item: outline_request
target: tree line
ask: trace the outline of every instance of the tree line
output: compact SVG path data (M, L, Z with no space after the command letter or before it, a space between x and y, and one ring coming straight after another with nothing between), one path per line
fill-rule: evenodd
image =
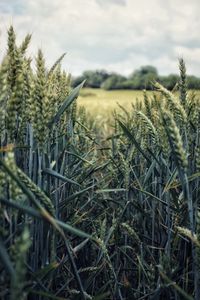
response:
M128 89L143 90L141 89L152 90L152 81L157 80L168 89L172 90L179 81L179 76L176 74L172 74L165 76L159 75L157 69L153 66L143 66L133 72L130 76L126 77L122 75L115 73L110 73L104 70L99 70L91 71L93 70L84 71L81 75L77 77L72 79L72 85L76 86L86 79L85 87L97 88L101 88L107 90L124 89ZM187 77L187 85L189 89L200 89L200 78L195 76L191 75Z

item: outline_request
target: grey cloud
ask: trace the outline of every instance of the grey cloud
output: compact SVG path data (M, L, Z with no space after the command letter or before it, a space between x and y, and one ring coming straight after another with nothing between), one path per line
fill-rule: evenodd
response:
M13 23L16 29L17 34L20 38L28 32L34 33L31 45L30 52L34 54L38 47L42 47L45 52L48 64L52 64L63 52L69 53L63 63L71 72L80 73L86 68L107 68L111 71L119 71L123 73L127 73L144 64L152 64L156 66L161 73L170 73L178 71L177 64L177 59L179 55L183 56L190 67L188 69L192 73L198 74L200 51L200 41L198 31L200 27L200 20L198 16L199 10L199 1L195 0L191 0L189 6L179 0L166 0L166 2L159 0L139 0L69 0L65 1L61 0L52 1L46 0L31 0L27 1L21 0L10 1L0 0L0 19L2 24L9 25L8 18L10 14L13 18ZM99 4L103 8L106 4L106 9L99 9ZM19 3L18 9L14 4Z
M114 4L124 6L126 5L126 0L96 0L97 3L101 6L105 6L109 4Z

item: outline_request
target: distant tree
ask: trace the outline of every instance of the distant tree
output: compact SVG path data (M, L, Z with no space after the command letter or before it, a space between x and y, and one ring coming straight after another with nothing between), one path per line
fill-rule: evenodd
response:
M159 76L157 70L154 66L148 65L140 68L134 71L128 78L119 74L113 73L109 73L104 70L97 70L93 71L89 70L82 73L82 75L72 79L72 86L74 87L81 83L84 80L86 80L85 87L98 88L102 88L106 90L119 89L133 89L138 90L145 89L149 90L153 89L152 81L157 80L163 84L167 89L172 90L179 81L180 79L177 74L171 74L167 76ZM200 89L200 78L193 76L187 76L188 89Z
M118 74L112 74L102 83L101 88L102 88L106 90L121 89L125 88L124 87L124 83L126 82L126 77L123 76Z
M200 78L191 75L187 77L187 82L189 90L190 89L198 89L196 90L200 89Z
M109 75L106 71L102 70L90 71L89 69L88 71L84 71L82 75L78 77L73 80L73 86L75 86L84 80L86 80L85 86L93 88L100 88L101 84L109 77Z
M180 80L178 75L176 74L171 74L167 76L159 76L159 81L160 81L162 85L164 85L167 89L172 90L179 81Z
M141 77L146 76L144 75L149 75L158 76L158 74L157 70L154 66L148 65L147 66L143 66L133 72L132 76L130 76L130 78L133 77L132 78L136 76Z
M122 88L125 89L135 89L135 82L134 84L133 80L129 79L127 79L123 82L122 83Z
M156 68L152 66L142 66L141 68L133 72L131 76L129 78L132 82L132 88L135 89L151 89L152 87L152 81L158 79L158 73Z

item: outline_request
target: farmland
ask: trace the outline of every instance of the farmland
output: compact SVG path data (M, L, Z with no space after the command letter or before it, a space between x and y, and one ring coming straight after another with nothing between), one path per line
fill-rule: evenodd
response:
M64 54L51 67L47 69L43 52L39 48L32 68L32 59L26 53L32 37L28 34L20 44L16 43L16 35L12 25L8 31L7 52L1 63L0 70L0 244L0 299L22 300L29 299L37 300L46 299L62 300L67 299L110 299L115 300L134 299L138 300L177 299L200 300L200 179L200 96L187 90L187 76L185 62L180 58L177 68L179 73L178 87L175 93L168 90L158 82L154 82L155 93L128 91L118 91L106 92L102 90L83 89L84 82L72 89L70 83L70 78L61 65Z
M128 110L131 110L132 105L136 100L143 101L144 96L144 92L141 90L114 90L108 91L101 89L87 88L83 88L80 93L78 100L78 106L84 106L89 114L91 114L97 117L97 116L106 118L107 116L111 117L112 113L115 109L120 110L119 105L123 107ZM153 93L156 94L156 91L147 91L148 98L149 97L153 96ZM196 91L190 91L190 93L196 93L196 96L200 94L198 90Z
M143 93L142 91L120 90L110 91L106 91L101 89L83 88L81 92L80 93L79 99L78 101L79 105L83 105L87 110L89 113L93 113L102 116L106 116L106 113L110 115L113 111L114 109L118 109L119 107L117 103L118 103L122 106L127 109L131 109L131 103L133 103L138 97L139 101L143 99Z

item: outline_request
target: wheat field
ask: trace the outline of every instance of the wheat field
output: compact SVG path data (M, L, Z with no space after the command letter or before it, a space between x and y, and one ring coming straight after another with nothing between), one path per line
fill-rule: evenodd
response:
M27 49L32 38L28 34L20 45L17 41L15 32L12 25L8 31L6 54L0 64L0 299L23 300L27 299L36 300L49 299L62 300L66 299L159 300L200 299L200 116L200 98L198 93L188 91L186 67L182 58L178 63L179 78L178 87L175 93L169 91L158 82L154 82L154 93L125 91L104 92L83 89L84 82L72 90L70 83L70 78L61 65L64 54L59 58L51 68L47 68L43 52L39 49L35 60L28 56ZM118 100L121 106L115 105Z

